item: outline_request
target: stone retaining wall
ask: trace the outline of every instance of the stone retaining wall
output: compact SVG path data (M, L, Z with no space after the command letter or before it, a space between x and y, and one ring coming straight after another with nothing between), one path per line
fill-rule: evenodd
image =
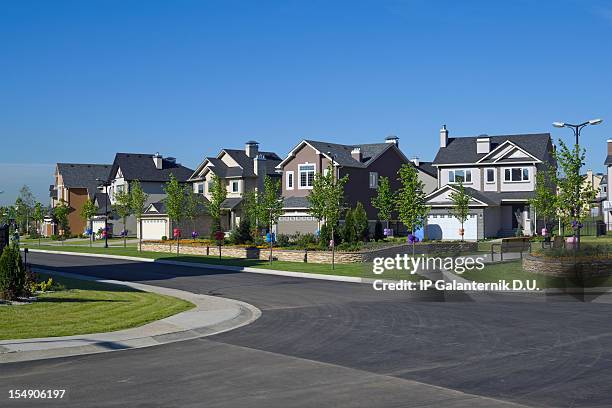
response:
M540 257L529 255L523 258L523 269L528 272L557 277L580 277L585 278L607 276L612 275L612 258L595 258L589 259L579 258L575 261L570 258L562 258Z
M359 263L370 262L377 257L394 257L398 254L412 254L412 246L405 244L378 249L358 252L336 252L335 263ZM295 262L326 263L332 263L332 251L315 251L280 249L273 249L273 258L277 260ZM472 252L477 250L477 242L451 242L447 243L439 242L437 243L420 243L415 245L415 254L444 255L468 251ZM221 246L221 255L226 257L269 260L269 249L259 248L249 248L230 246ZM219 256L219 247L215 246L208 247L186 244L180 246L180 253L186 255L206 255ZM160 243L144 242L142 246L143 251L176 253L176 246L171 240L167 244Z

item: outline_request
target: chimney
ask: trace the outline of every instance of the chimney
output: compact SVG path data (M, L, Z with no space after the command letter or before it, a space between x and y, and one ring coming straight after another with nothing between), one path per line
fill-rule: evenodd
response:
M608 150L608 154L609 156L612 155L612 139L608 139L607 142L608 149L606 150Z
M412 158L411 161L416 167L419 167L420 165L420 161L419 157L416 157L416 156Z
M354 147L351 152L351 155L353 159L360 162L362 161L362 157L361 148L359 147Z
M385 143L392 143L399 147L399 139L398 137L394 135L391 135L385 138Z
M490 139L488 135L483 134L478 137L476 143L477 141L477 153L480 154L485 154L490 152Z
M264 155L262 154L257 154L253 161L254 165L254 174L256 175L265 174L265 163L266 159Z
M245 143L245 152L248 157L252 158L256 158L258 155L258 142L252 140Z
M594 180L593 173L592 169L588 169L587 172L586 176L587 182L591 183L591 185L594 185Z
M449 133L446 127L444 124L440 130L440 147L443 148L447 147L448 141L448 135Z
M155 153L155 155L153 155L153 161L155 165L156 169L161 170L163 167L163 160L162 156L158 153Z

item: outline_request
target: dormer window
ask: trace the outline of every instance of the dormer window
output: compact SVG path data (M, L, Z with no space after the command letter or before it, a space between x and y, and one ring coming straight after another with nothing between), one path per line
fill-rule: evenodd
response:
M462 170L450 170L449 173L449 182L452 183L457 183L461 182L466 184L472 182L472 171L468 169L469 170L460 169Z

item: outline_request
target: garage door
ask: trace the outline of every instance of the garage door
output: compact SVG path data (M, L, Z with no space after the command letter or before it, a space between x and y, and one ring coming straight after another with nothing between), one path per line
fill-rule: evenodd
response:
M434 214L428 216L427 226L428 238L434 240L460 240L461 238L459 232L461 225L459 221L453 216L445 214ZM469 240L477 240L477 215L470 215L464 224L464 239Z
M293 215L289 216L280 216L277 226L277 232L280 234L289 234L289 235L297 233L308 234L312 234L316 232L317 228L317 221L314 217L310 216L302 215Z
M142 228L143 232L142 237L144 239L156 240L160 240L163 236L167 236L167 220L163 219L142 219Z

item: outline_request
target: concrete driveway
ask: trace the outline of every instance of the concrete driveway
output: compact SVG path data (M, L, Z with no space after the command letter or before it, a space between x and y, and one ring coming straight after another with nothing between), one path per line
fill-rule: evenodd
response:
M558 407L612 407L612 304L595 302L578 302L571 296L517 295L491 295L475 297L459 293L432 292L416 294L375 292L369 285L311 280L62 255L32 254L31 261L39 266L109 278L134 281L247 301L263 311L262 317L250 325L217 336L137 350L3 365L0 370L0 405L11 406L148 407L328 407L509 407L513 406ZM9 389L66 388L64 401L22 401L5 399Z

